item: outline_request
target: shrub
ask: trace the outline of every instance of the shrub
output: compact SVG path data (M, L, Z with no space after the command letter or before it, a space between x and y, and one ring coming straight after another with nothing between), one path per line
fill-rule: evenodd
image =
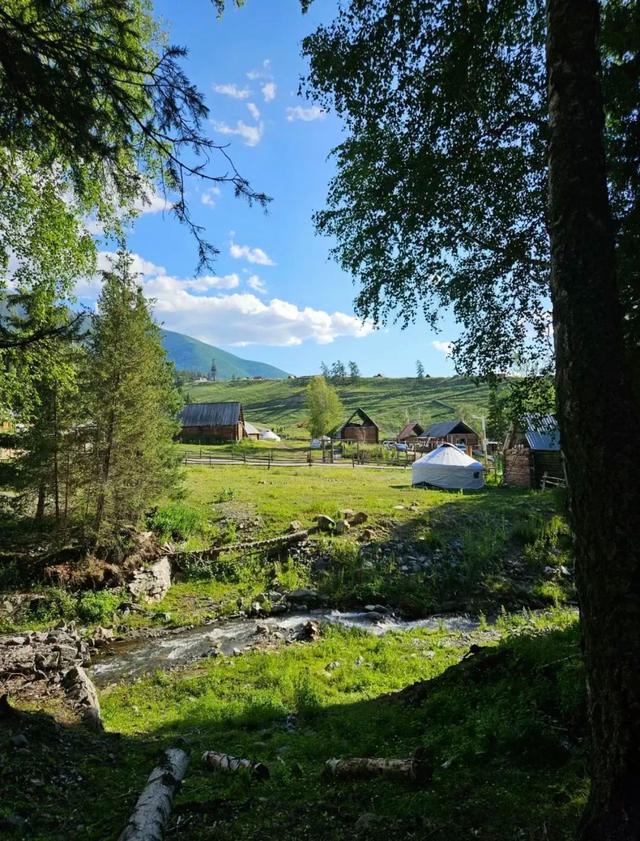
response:
M150 527L164 538L178 541L186 539L201 529L201 515L195 510L179 503L172 503L156 510L149 520Z
M102 590L104 591L91 591L83 593L78 597L77 612L78 617L84 622L91 624L99 624L111 621L116 610L121 601L121 597L117 592Z

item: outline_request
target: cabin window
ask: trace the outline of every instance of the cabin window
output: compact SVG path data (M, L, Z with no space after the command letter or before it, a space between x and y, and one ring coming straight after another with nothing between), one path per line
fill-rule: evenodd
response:
M473 475L475 479L480 477L480 473L479 471L475 471Z

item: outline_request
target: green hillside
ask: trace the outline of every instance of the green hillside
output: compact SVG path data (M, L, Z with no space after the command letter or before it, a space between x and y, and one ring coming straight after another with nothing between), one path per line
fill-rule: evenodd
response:
M241 377L261 376L270 379L287 378L287 373L279 368L265 363L243 359L233 354L188 336L172 331L162 330L163 343L168 356L178 369L183 370L196 371L206 375L210 371L212 359L216 361L218 378L224 380L231 380L232 376Z
M347 415L357 407L363 408L380 427L383 437L394 437L408 420L418 420L423 425L460 416L476 429L479 423L472 416L481 413L486 414L488 402L488 385L477 385L471 380L458 377L445 378L430 378L420 381L413 378L364 378L356 383L336 386ZM305 393L308 377L289 380L249 382L245 381L189 385L186 389L189 400L195 402L237 400L243 403L246 418L254 423L267 425L291 437L306 437L305 429L302 425L306 419Z

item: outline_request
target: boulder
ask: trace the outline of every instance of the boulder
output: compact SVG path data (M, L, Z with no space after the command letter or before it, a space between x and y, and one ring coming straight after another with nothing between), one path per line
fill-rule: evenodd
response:
M288 530L291 533L295 533L304 530L304 528L301 522L297 520L294 520L290 522Z
M287 593L287 600L294 604L306 604L315 602L318 598L318 594L315 589L305 588L301 588Z
M368 519L368 515L364 512L360 511L353 515L351 519L351 525L359 525L365 523Z
M319 515L316 519L316 523L319 530L322 531L330 532L334 530L336 525L335 520L328 516L324 515Z
M339 512L342 519L349 521L355 516L355 512L352 510L354 509L347 508L343 509Z
M350 529L350 525L348 521L344 519L336 521L335 528L335 534L340 535L345 534Z
M171 585L171 567L168 557L163 557L148 567L136 570L133 574L132 578L128 585L128 591L136 600L145 599L151 601L160 601L167 593Z

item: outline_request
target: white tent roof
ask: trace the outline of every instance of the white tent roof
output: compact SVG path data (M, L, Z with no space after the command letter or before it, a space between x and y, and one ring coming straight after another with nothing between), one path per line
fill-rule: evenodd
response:
M445 443L418 459L412 466L412 485L427 484L447 489L476 489L483 487L483 465L477 461L468 456L457 447L451 444Z
M282 439L275 433L269 429L264 429L260 434L260 438L263 440L279 441Z

